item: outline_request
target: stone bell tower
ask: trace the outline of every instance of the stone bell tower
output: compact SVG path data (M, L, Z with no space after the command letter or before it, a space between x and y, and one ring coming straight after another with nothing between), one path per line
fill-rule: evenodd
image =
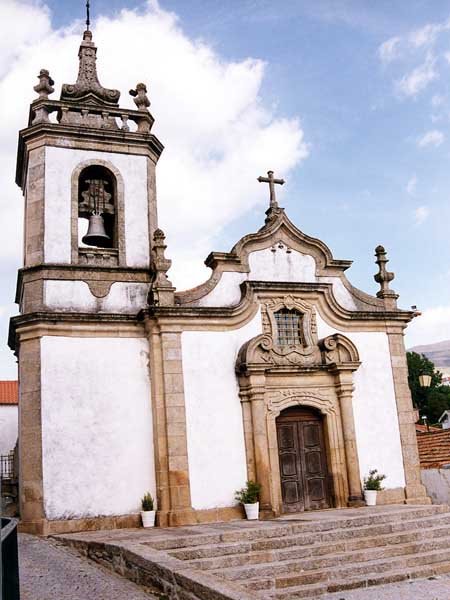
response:
M138 454L148 452L152 463L149 380L145 359L149 345L135 315L146 303L150 283L151 239L157 227L155 167L164 147L151 131L154 123L145 85L141 82L131 91L137 110L126 110L119 107L120 91L101 86L96 71L96 50L89 27L84 33L79 52L79 70L76 84L63 84L59 101L51 99L54 83L48 71L41 69L35 90L40 96L31 103L28 126L19 133L16 181L23 191L25 204L24 245L24 267L19 271L16 300L21 314L11 320L10 344L18 356L20 387L20 494L22 519L30 531L52 531L48 524L52 519L81 519L94 515L125 514L136 508L138 496L153 486L153 463L144 465L147 473L141 482L132 472L137 460L130 447L142 443L136 433L140 421L150 441L143 441ZM118 467L100 485L95 474L114 460ZM104 498L108 484L121 487L115 502ZM121 456L111 456L107 445L113 439L124 439L114 448ZM112 383L117 372L121 374L119 383Z

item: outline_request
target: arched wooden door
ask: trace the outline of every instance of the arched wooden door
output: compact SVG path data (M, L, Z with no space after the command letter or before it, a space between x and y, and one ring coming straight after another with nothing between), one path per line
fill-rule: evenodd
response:
M282 411L276 421L283 508L284 513L330 508L331 504L326 454L323 431L323 419L320 413L309 407L293 407Z

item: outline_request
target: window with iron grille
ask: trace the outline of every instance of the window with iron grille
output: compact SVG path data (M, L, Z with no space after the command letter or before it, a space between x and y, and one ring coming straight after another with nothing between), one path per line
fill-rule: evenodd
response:
M277 344L280 346L287 346L303 344L302 325L302 319L303 315L297 310L281 309L274 314L277 330Z

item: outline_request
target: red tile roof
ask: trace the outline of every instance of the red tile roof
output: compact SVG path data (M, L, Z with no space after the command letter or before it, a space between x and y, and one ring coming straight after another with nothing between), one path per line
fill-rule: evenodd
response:
M434 431L440 432L443 429L440 427L430 426L419 424L415 423L416 433L426 433Z
M7 381L3 380L5 381L0 381L0 405L18 405L18 381L13 381L11 380Z
M418 433L417 435L420 463L421 468L428 469L435 468L439 468L446 464L450 464L450 429L445 429L438 432L432 431L428 433Z

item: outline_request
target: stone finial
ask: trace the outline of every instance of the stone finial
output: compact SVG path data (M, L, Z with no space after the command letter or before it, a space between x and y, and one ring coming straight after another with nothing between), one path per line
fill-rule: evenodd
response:
M41 69L39 75L38 74L39 83L32 88L39 94L39 99L48 99L49 94L52 94L54 91L53 84L54 86L54 81L51 77L48 70L44 69Z
M117 106L121 93L117 90L104 88L100 83L98 78L96 66L96 57L97 49L92 40L92 32L88 29L84 32L82 41L79 51L79 70L77 80L75 84L63 84L61 94L61 100L72 101L78 100L82 102L86 100L102 105L113 106Z
M381 244L375 248L376 263L379 267L379 272L373 276L375 281L380 284L380 289L377 293L377 298L389 299L395 302L399 295L394 291L389 288L389 283L395 278L395 273L387 271L386 266L387 262L389 262L385 248Z
M160 229L156 229L153 236L153 242L151 268L153 272L153 277L150 288L149 297L149 304L163 306L169 306L174 304L174 295L175 289L167 276L167 271L171 268L172 260L165 258L165 251L167 247L165 243L165 233Z
M136 85L136 89L134 91L133 89L129 91L130 95L134 97L134 101L138 109L142 111L148 111L148 108L151 104L148 98L147 93L147 89L145 84L141 82Z

